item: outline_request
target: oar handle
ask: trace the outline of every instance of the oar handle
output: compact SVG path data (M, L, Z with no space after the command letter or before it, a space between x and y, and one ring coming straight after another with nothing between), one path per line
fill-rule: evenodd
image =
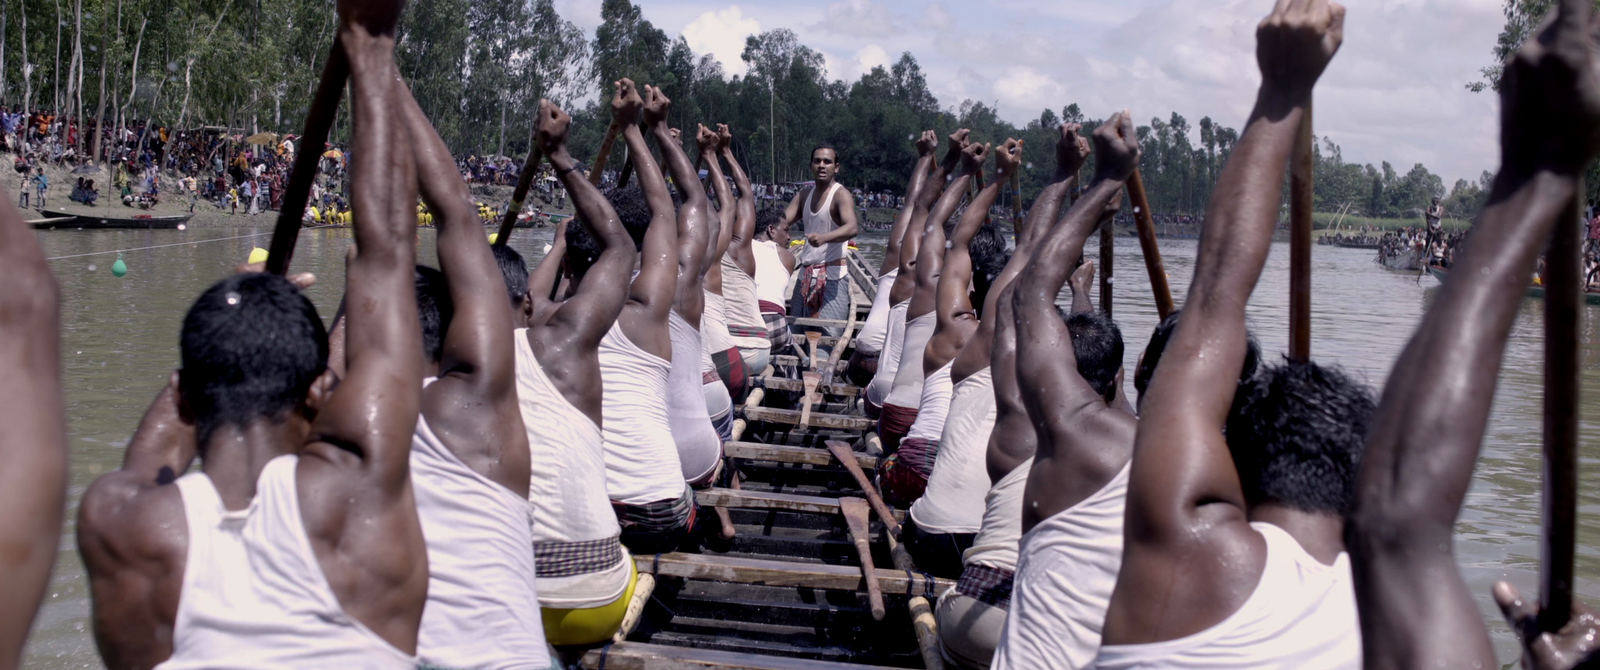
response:
M495 245L502 246L507 244L532 182L541 159L541 154L537 146L530 143L530 150L507 210L501 222L496 238Z
M608 127L608 129L588 176L592 184L599 186L602 180L604 168L621 128L614 120Z
M283 276L287 271L294 252L303 215L329 133L337 115L338 108L349 74L347 57L337 36L328 57L305 124L298 153L283 198L283 202L270 245L266 268L268 272Z
M1142 251L1150 281L1159 318L1164 319L1174 311L1174 302L1158 244L1155 226L1146 191L1140 172L1135 170L1126 185L1127 193L1134 208L1134 216Z
M1571 616L1576 538L1578 445L1579 353L1583 305L1581 242L1581 194L1567 204L1556 226L1546 255L1545 290L1545 353L1543 449L1543 534L1539 626L1542 631L1553 632L1566 626Z
M1289 303L1290 325L1289 355L1292 360L1306 362L1310 361L1311 343L1311 254L1314 194L1312 116L1312 107L1308 103L1297 134L1290 165L1290 299Z

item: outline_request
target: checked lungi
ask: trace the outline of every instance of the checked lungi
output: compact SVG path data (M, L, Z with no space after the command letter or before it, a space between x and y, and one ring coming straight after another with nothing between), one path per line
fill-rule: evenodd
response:
M898 451L880 461L878 469L878 481L884 500L893 506L907 508L924 494L935 460L938 442L917 438L908 438L900 442ZM885 406L886 411L894 406Z

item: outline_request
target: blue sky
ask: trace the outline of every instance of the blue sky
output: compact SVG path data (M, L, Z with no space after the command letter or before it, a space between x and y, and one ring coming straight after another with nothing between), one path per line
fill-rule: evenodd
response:
M1202 115L1237 129L1247 118L1259 79L1254 57L1254 29L1274 4L1269 0L986 0L964 3L951 0L758 0L725 3L721 0L636 0L649 20L673 36L683 35L697 53L714 53L730 73L744 72L739 56L746 35L783 26L826 55L830 78L852 80L875 65L891 63L904 50L915 54L941 104L952 107L969 98L997 105L1003 118L1019 124L1075 101L1091 116L1102 118L1126 106L1143 122L1178 111L1197 129ZM1497 168L1497 101L1493 94L1472 94L1463 88L1489 60L1489 51L1503 23L1500 0L1349 0L1345 45L1317 89L1315 131L1341 145L1346 161L1373 163L1388 160L1402 173L1419 161L1445 178L1446 185ZM556 0L563 16L590 31L599 23L600 0Z

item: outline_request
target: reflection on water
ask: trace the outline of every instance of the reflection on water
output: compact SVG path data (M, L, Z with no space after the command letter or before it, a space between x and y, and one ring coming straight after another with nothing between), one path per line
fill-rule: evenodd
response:
M147 403L177 363L177 334L182 315L194 297L269 239L271 220L264 217L258 230L124 231L47 231L39 234L49 258L187 242L178 246L124 252L129 274L118 280L108 271L117 254L69 258L51 262L62 286L63 367L70 436L72 477L67 518L54 580L25 655L25 668L101 668L90 636L86 579L74 546L77 502L90 480L119 465L124 447ZM1513 331L1483 451L1458 527L1456 547L1462 570L1491 629L1502 664L1516 659L1516 647L1488 596L1492 582L1507 578L1526 590L1535 589L1538 564L1542 302L1525 302ZM1372 252L1319 246L1314 251L1313 353L1321 363L1336 363L1378 388L1435 292L1435 280L1381 270L1370 261ZM1155 324L1155 311L1135 240L1117 240L1115 316L1128 342L1127 366L1131 368ZM327 229L303 232L293 269L317 273L320 282L308 294L326 319L332 315L343 289L343 259L351 231ZM1268 353L1287 348L1287 247L1277 245L1249 309L1252 328ZM1585 597L1600 601L1600 491L1581 487L1577 590ZM1193 267L1195 242L1169 239L1162 246L1174 293L1181 304ZM1593 390L1600 351L1599 312L1589 307L1582 335L1583 384ZM1590 445L1600 419L1600 398L1589 392L1581 405L1582 465L1593 468L1600 451ZM542 254L548 231L518 231L511 243L533 264ZM860 243L873 267L882 254L882 234L868 233ZM433 232L421 231L419 258L434 263ZM257 238L225 239L253 233Z

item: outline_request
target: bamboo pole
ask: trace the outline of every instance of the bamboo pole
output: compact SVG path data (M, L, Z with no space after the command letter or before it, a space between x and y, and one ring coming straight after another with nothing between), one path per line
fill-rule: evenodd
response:
M1107 317L1111 317L1113 312L1114 258L1114 218L1108 218L1102 225L1100 233L1100 266L1099 270L1100 280L1099 288L1100 292L1100 309Z
M920 594L907 598L907 605L925 668L929 670L944 670L943 656L940 648L939 627L928 599ZM909 572L914 571L916 567L908 552L894 537L886 538L896 568ZM913 593L913 584L907 584L907 594Z
M1135 170L1126 186L1128 196L1134 208L1134 215L1144 260L1149 277L1159 318L1164 319L1174 311L1174 302L1158 244L1153 216L1140 172Z
M880 518L891 536L896 537L900 535L901 528L893 513L893 511L882 498L875 486L862 469L851 446L843 441L830 440L825 442L828 451L852 476L861 488L866 499L871 508Z
M1580 322L1583 306L1580 232L1581 198L1584 191L1581 182L1575 198L1568 204L1557 224L1547 253L1544 283L1546 289L1543 454L1543 534L1539 626L1543 632L1555 632L1566 626L1571 617L1577 509L1577 467Z
M534 142L530 139L530 149L512 197L497 233L494 245L499 246L505 246L508 242L516 220L519 215L541 159L541 153Z
M1312 217L1314 188L1313 165L1312 108L1308 104L1297 133L1296 140L1291 159L1290 210L1290 298L1289 302L1290 330L1289 354L1291 359L1298 362L1309 362L1311 353L1311 289Z
M303 215L316 174L322 151L338 112L339 105L349 73L347 58L337 36L328 57L302 133L300 149L284 192L282 205L271 242L266 263L267 271L281 275L286 273L294 252Z
M599 186L602 180L604 167L621 128L614 120L609 126L598 153L594 161L588 176L592 184Z

